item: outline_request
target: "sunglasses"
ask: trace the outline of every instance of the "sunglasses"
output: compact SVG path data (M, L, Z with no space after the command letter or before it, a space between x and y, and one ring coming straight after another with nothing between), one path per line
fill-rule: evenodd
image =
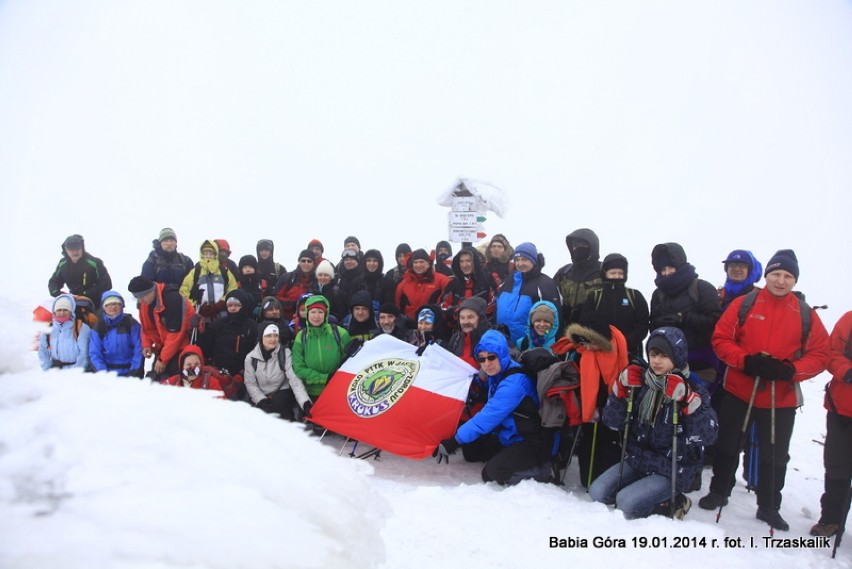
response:
M493 361L497 359L499 357L496 355L489 355L487 356L478 357L477 356L476 361L480 363L483 363L487 361Z
M300 263L308 264L309 263L313 263L314 261L310 259L300 259L299 262Z

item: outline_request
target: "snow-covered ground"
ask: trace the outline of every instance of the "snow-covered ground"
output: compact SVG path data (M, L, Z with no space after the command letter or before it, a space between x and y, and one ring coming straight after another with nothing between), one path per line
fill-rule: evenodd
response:
M763 542L769 528L754 519L754 499L740 482L718 525L714 514L693 506L683 522L657 517L626 522L620 513L589 501L573 466L563 487L526 482L510 489L479 481L480 465L466 463L457 455L441 466L431 459L414 461L383 453L378 460L349 458L353 445L336 436L320 440L296 426L239 403L216 399L210 393L162 386L106 374L84 374L71 370L42 372L17 335L6 325L0 344L0 361L16 361L0 379L0 568L132 568L381 567L392 568L465 567L516 568L532 563L544 567L620 562L637 567L656 567L687 563L700 567L851 567L852 541L843 544L835 561L826 549L772 549ZM825 376L805 384L807 402L797 420L782 510L792 529L776 533L777 538L805 537L818 515L822 481L821 439L824 432L820 392ZM564 540L573 547L551 548L552 538Z

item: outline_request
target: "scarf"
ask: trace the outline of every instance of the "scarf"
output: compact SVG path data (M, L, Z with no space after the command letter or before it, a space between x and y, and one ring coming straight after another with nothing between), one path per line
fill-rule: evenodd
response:
M657 414L665 397L664 392L666 375L656 375L648 368L645 374L645 382L649 389L640 403L638 414L638 418L641 424L645 424L654 425Z
M687 263L678 268L675 273L666 276L658 275L655 279L655 284L661 291L667 295L675 296L681 293L687 289L694 279L698 277L695 268L691 265Z

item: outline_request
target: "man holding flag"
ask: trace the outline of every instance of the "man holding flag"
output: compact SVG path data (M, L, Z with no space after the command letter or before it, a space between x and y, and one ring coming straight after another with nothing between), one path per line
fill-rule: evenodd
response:
M494 481L504 485L516 484L524 479L533 478L540 481L550 481L549 469L542 466L544 440L539 411L539 400L534 379L525 374L523 368L510 357L508 344L505 336L496 330L489 330L482 336L475 349L476 358L486 376L488 400L482 410L459 427L455 435L442 441L433 454L439 464L444 461L449 462L449 456L461 447L466 460L470 462L486 461L482 476L485 482Z

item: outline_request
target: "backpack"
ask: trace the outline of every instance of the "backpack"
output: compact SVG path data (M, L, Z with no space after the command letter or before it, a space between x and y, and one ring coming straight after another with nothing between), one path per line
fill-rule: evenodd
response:
M801 338L801 346L795 354L794 358L798 359L801 358L808 339L811 328L811 308L804 300L801 296L795 295L798 302L800 310L802 335ZM746 294L737 314L738 320L738 327L742 328L760 290L755 290Z
M593 300L596 310L598 309L602 296L603 288L598 288L593 291ZM635 307L635 293L634 289L625 287L626 296L627 296L630 307L633 308ZM695 292L696 296L693 300L697 301L697 284Z
M539 412L542 427L546 429L560 429L566 426L575 426L582 423L579 395L579 375L574 362L561 360L547 349L538 347L528 350L521 355L522 370L536 380L536 389L539 396Z

